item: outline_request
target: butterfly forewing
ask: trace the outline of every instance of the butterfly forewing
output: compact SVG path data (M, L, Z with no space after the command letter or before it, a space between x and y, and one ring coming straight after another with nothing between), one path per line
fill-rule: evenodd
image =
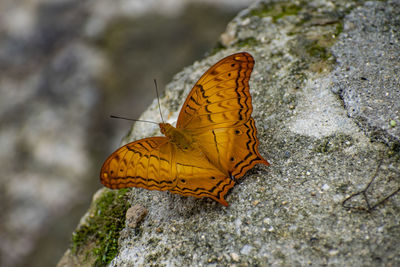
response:
M220 127L226 127L243 123L249 119L252 111L251 97L249 91L249 79L254 65L254 61L251 55L247 53L239 53L227 57L223 59L210 68L198 81L189 94L178 117L177 128L194 129L209 127L214 129Z
M234 178L239 178L258 163L269 164L258 152L258 145L257 132L254 121L251 117L252 110L251 96L249 90L249 81L254 64L252 56L247 53L238 53L223 59L210 68L198 81L188 96L178 118L177 127L181 127L190 133L210 160L219 168Z

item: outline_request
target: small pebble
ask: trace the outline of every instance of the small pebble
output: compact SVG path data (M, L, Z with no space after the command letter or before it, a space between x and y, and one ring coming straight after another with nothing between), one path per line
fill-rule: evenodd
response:
M329 253L330 256L334 256L338 254L340 252L337 250L330 250Z
M322 190L326 191L330 189L330 186L328 184L325 184L322 186Z
M126 213L126 225L131 228L136 228L138 225L144 218L147 215L148 211L146 208L138 204L136 204L128 209Z
M236 262L239 262L240 260L240 258L238 254L233 252L230 254L230 255L232 259Z

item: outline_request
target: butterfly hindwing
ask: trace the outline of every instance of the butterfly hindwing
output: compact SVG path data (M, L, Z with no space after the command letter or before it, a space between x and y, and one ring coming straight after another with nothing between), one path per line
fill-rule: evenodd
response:
M235 127L223 128L219 128L195 134L195 140L199 145L201 149L214 164L216 166L225 171L227 175L235 178L239 178L245 174L249 169L253 168L255 164L260 163L267 165L270 164L265 160L264 160L258 151L258 146L259 142L257 138L257 131L255 125L254 119L250 118L246 123Z
M219 169L213 164L209 160L206 156L203 151L202 152L196 144L191 149L183 150L176 146L175 154L176 166L177 170L176 183L175 187L170 190L172 192L187 196L204 197L210 197L217 201L223 205L228 206L228 204L224 198L229 189L233 187L235 183L226 173Z
M173 158L171 145L166 137L152 137L133 142L123 146L114 152L104 163L101 170L101 181L103 185L114 189L132 187L140 187L152 190L160 190L162 191L170 189L173 185L173 168L171 168L171 163Z
M184 150L169 142L166 137L152 137L133 142L121 147L110 156L103 165L101 172L101 181L103 185L115 189L119 188L136 187L162 191L168 190L171 192L187 196L202 197L210 197L226 206L228 205L224 198L229 189L233 187L235 183L221 171L211 164L202 151L195 147Z

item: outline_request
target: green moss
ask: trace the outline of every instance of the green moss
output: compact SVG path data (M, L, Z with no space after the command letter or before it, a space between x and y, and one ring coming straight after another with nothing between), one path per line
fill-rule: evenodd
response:
M249 38L238 40L239 41L235 43L236 46L240 48L247 46L251 46L250 47L259 45L259 41L253 37L249 37Z
M125 222L125 214L130 205L128 204L127 193L130 189L122 189L120 190L110 191L105 191L95 202L89 216L87 223L83 225L73 233L72 240L72 246L71 250L73 254L82 253L81 249L85 250L84 247L89 247L92 249L86 251L86 258L94 255L96 259L94 265L97 266L103 266L110 262L116 255L118 251L118 240L120 231L123 229Z
M286 16L295 15L297 15L301 9L301 6L290 3L263 3L261 7L258 9L252 10L250 13L251 16L266 17L272 17L273 22L276 22L277 20Z
M284 6L286 5L281 6L281 12L278 14L272 17L274 22L275 22L279 19L283 17L293 15L297 15L298 13L301 9L301 7L291 4L291 5Z
M336 37L342 33L343 29L343 25L342 21L340 21L336 24L336 28L335 37Z
M311 57L315 57L320 59L325 60L329 58L331 54L327 47L325 46L320 45L318 41L316 40L309 42L305 47L307 52Z
M343 29L342 22L336 18L333 18L327 22L319 24L315 23L310 27L303 26L294 29L292 33L296 35L290 52L299 57L304 64L299 64L303 70L320 73L330 69L335 63L335 59L332 54L331 49L332 45L337 41L337 37Z

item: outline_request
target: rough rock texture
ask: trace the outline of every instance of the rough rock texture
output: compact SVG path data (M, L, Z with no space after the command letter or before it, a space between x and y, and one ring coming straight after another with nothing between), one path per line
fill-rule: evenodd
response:
M353 209L344 208L341 203L352 194L361 191L374 178L366 196L371 204L377 203L400 187L400 158L396 136L399 127L398 110L392 110L399 104L397 62L393 60L399 41L397 18L400 7L398 1L379 2L321 1L282 2L260 1L243 11L230 23L221 39L222 49L178 73L167 87L161 102L164 117L170 122L175 121L181 105L194 83L207 68L221 58L238 51L249 51L257 61L250 82L261 153L271 164L270 168L259 166L250 171L226 198L230 205L226 208L209 199L200 199L134 188L128 194L131 205L140 205L148 210L147 215L136 228L125 227L120 233L118 253L109 266L237 266L302 265L366 266L376 265L395 266L400 265L400 224L399 193L367 212L365 199L358 197L351 198L348 203ZM160 133L155 126L138 124L132 130L125 142ZM68 251L58 266L68 266L83 254L93 255L92 248L83 244L73 252ZM94 240L81 229L90 229L90 221L84 220L75 234L82 240ZM155 101L141 118L150 119L158 118L158 108ZM374 129L380 129L379 141L371 137L369 124L363 123L361 117L375 122ZM374 107L378 118L368 118L370 112L364 108L374 101L378 104ZM373 26L373 13L386 21L386 26ZM358 62L365 62L365 73L352 72L354 68L364 68ZM392 128L387 127L388 117L396 122ZM98 195L110 194L110 190L102 189ZM362 49L364 43L377 49ZM381 76L377 73L370 73L376 68L382 70ZM380 92L383 79L384 83L384 93ZM358 56L353 61L348 54ZM343 99L333 92L339 92ZM367 29L369 34L361 33Z
M339 93L344 102L345 107L348 113L370 138L382 141L392 146L398 146L400 141L400 91L400 5L398 0L387 6L374 2L367 2L364 8L358 8L348 16L344 27L345 31L338 42L332 49L338 61L338 66L334 73L336 77L332 90Z

